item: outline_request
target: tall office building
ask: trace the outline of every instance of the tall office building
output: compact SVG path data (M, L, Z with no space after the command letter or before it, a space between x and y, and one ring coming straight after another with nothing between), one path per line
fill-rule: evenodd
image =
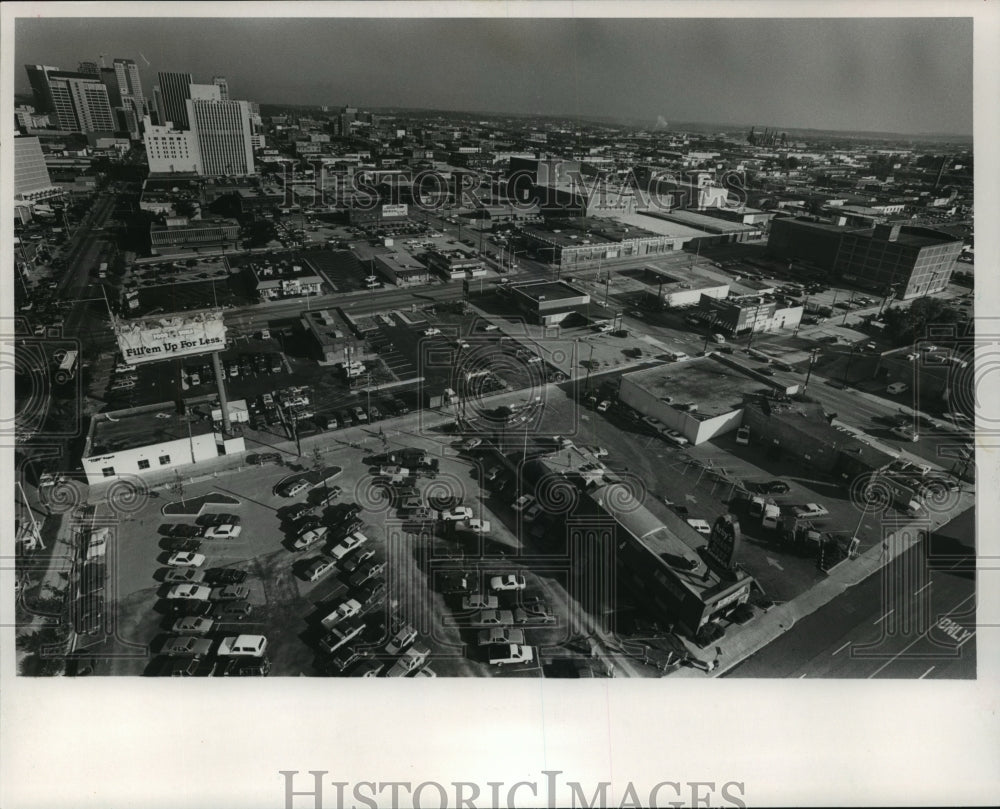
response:
M41 114L53 112L53 102L49 82L49 73L61 71L58 67L26 64L25 68L33 94L35 111Z
M252 134L249 104L245 101L225 101L211 99L210 87L218 94L218 88L210 85L193 85L191 94L197 97L187 101L187 110L191 130L195 134L201 157L203 173L207 175L231 175L242 176L254 173Z
M61 195L62 190L52 184L38 137L16 137L14 141L14 190L15 200L33 202L52 197Z
M161 119L158 124L165 125L166 121L170 121L179 129L190 129L186 102L190 97L190 86L192 82L192 77L190 73L158 72L158 80L163 108L163 114L166 120Z
M99 76L99 68L96 62L88 61L81 61L78 66L78 72L97 77Z
M133 60L116 58L113 62L124 106L131 106L136 114L137 118L141 119L146 113L146 104L137 65Z
M230 101L228 83L227 78L223 76L213 76L213 84L219 87L220 91L221 101Z
M160 126L166 126L166 116L164 108L162 94L158 86L153 86L153 97L151 115L155 119L155 123Z
M59 71L48 74L50 92L59 127L66 130L83 132L114 131L115 125L107 87L96 77L87 74Z
M101 81L107 89L109 102L113 108L122 107L122 97L117 72L112 68L104 67L99 70L99 77Z

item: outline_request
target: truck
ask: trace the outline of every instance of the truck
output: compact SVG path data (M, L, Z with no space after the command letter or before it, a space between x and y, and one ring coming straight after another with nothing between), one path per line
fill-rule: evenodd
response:
M342 621L360 614L363 608L362 604L356 599L351 598L339 604L335 610L321 620L321 624L325 630L329 630Z
M794 547L806 555L818 552L822 541L822 536L820 532L810 520L791 514L782 515L778 530L780 540L785 544Z

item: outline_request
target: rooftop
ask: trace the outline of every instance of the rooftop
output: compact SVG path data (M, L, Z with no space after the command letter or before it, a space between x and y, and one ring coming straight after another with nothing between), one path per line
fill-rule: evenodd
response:
M728 413L743 407L745 395L759 392L767 388L766 384L749 377L737 369L728 366L713 357L706 357L668 364L625 374L624 378L663 401L669 397L675 405L690 402L697 404L698 410L692 415L711 417Z
M698 229L682 223L670 221L653 215L649 212L624 213L616 211L613 217L624 227L628 227L629 231L627 238L643 238L653 236L664 236L672 238L683 238L687 239L704 237L710 235L704 230Z
M121 411L114 413L99 413L94 416L85 456L91 458L95 456L202 435L214 432L213 422L191 408L187 415L178 415L175 403L149 406L136 411Z
M692 211L682 210L658 211L649 210L640 212L644 216L657 218L707 231L734 233L758 231L757 227L714 217Z
M587 295L566 282L558 281L556 282L529 282L521 284L511 284L510 289L536 302L542 299L549 300L571 299Z

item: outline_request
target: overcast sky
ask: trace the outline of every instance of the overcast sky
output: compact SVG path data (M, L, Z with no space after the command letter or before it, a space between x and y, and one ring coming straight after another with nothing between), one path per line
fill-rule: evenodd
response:
M75 70L79 61L128 57L139 63L147 97L159 70L192 72L196 81L209 81L214 73L228 76L232 97L267 103L391 106L644 119L648 121L730 123L837 130L972 134L972 22L968 20L425 20L19 19L16 24L16 91L29 90L23 64L40 63Z

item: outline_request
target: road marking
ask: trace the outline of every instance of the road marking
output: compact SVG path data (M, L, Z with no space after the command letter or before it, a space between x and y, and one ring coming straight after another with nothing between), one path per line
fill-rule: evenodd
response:
M868 679L872 679L885 668L892 663L914 645L926 636L937 626L937 622L922 633L903 649L898 652L869 676ZM976 598L974 593L949 609L948 613L952 613L971 599Z
M835 656L836 655L844 649L851 645L851 641L848 641L831 654L831 656Z
M798 678L801 679L806 678L807 676L807 674L803 674Z
M914 593L914 595L917 595L925 589L931 586L932 582L933 581L929 581Z
M894 612L894 608L893 608L879 618L879 619L875 621L873 625L877 625Z
M930 672L934 670L935 666L931 666L928 670L923 673L918 679L924 679Z

